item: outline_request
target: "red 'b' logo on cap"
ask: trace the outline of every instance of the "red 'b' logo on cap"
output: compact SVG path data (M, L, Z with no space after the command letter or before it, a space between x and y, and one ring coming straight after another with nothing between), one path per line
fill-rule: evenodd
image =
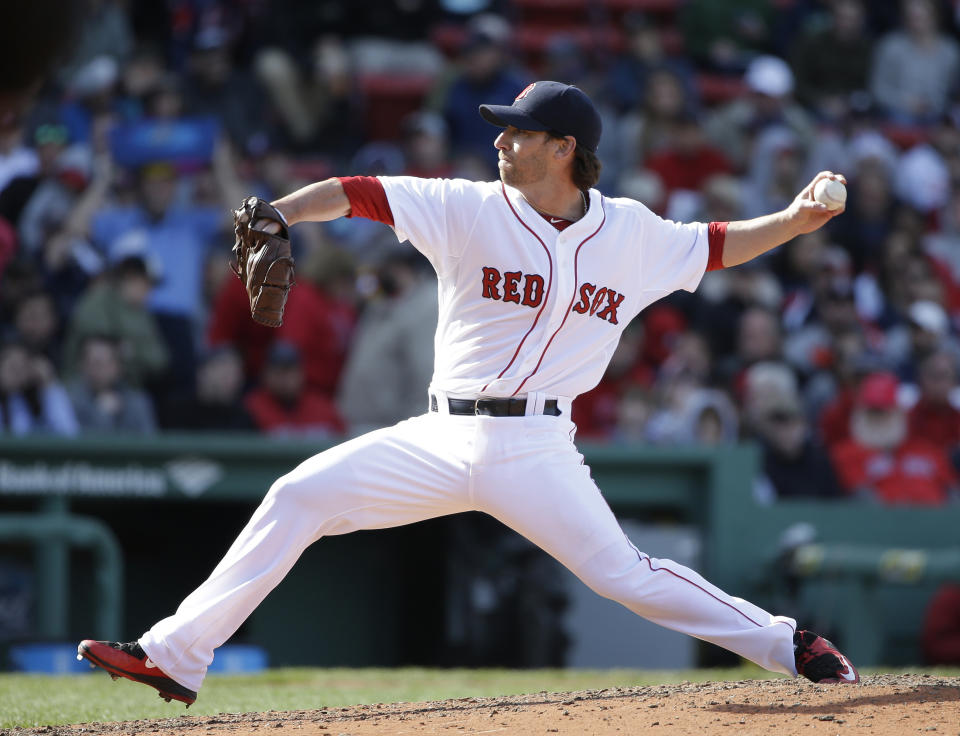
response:
M530 84L519 93L515 99L514 102L518 101L524 98L532 91L536 84L536 82Z

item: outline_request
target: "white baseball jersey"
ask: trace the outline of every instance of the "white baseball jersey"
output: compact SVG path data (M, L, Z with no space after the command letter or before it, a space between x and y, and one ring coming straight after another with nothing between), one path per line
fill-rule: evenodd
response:
M404 524L472 509L490 514L550 553L595 591L660 624L723 646L769 669L796 676L792 639L797 623L729 595L684 566L642 553L623 533L572 442L571 399L598 383L626 324L646 305L679 288L694 290L715 253L708 254L708 225L677 225L658 218L636 201L607 198L592 189L587 215L559 232L530 206L517 190L494 183L383 177L375 194L355 189L354 214L375 213L430 259L440 279L433 411L349 441L310 458L272 485L262 504L209 578L183 601L176 613L157 623L138 640L149 657L164 672L189 690L198 690L216 650L284 576L307 546L324 536ZM526 397L524 416L492 416L451 412L448 398ZM544 413L546 396L556 398L560 415Z
M703 224L680 225L661 219L636 200L606 197L591 189L587 215L560 233L532 207L518 190L503 184L406 177L379 177L392 210L398 239L408 241L431 261L439 277L439 316L435 342L436 358L432 387L452 395L510 397L533 391L571 399L593 388L601 378L625 327L645 306L678 289L695 290L706 268L708 251L707 227Z

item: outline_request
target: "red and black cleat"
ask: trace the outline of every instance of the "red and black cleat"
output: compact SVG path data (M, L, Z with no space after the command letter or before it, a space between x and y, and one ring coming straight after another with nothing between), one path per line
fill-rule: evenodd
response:
M137 642L124 643L88 640L83 640L78 647L78 659L85 658L94 665L103 668L115 679L119 676L150 686L159 691L159 695L168 702L172 699L185 703L188 708L196 699L197 693L184 687L162 672L149 658Z
M859 673L851 662L828 640L812 632L799 630L794 635L794 647L797 672L814 682L823 684L834 683L857 684L860 680Z

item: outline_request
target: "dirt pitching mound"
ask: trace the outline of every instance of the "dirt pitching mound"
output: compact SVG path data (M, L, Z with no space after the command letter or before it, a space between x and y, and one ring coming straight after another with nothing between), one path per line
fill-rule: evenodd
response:
M468 698L436 702L380 704L316 710L190 717L186 715L168 719L5 730L0 736L98 736L102 734L215 736L278 735L301 736L370 736L490 734L567 734L572 735L649 734L667 736L674 734L754 734L815 736L822 734L868 734L872 736L905 736L909 733L931 732L931 736L960 736L960 678L937 678L930 675L866 676L860 685L819 686L804 680L774 680L670 685L492 698Z

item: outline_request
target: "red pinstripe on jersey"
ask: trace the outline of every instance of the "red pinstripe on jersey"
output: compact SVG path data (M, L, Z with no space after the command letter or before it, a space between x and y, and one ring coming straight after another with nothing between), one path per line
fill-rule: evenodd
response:
M756 621L741 610L728 602L715 595L699 584L665 567L654 567L650 557L644 554L628 539L626 540L641 561L646 563L651 572L665 572L697 588L715 600L725 605L756 626L762 628L764 625ZM796 630L785 621L778 621L774 622L785 625L792 630Z
M518 345L511 359L505 368L498 374L497 379L501 378L512 365L516 359L526 339L532 332L539 320L544 309L548 303L550 291L552 287L552 279L553 271L552 258L546 245L543 241L522 219L516 211L506 194L505 187L501 181L501 189L503 196L511 211L523 227L533 235L543 248L548 257L549 267L549 273L546 291L542 300L541 306L531 326ZM485 392L490 383L487 383L480 392Z
M601 194L600 204L603 215L601 222L595 231L586 238L577 246L574 259L574 286L573 295L560 325L550 338L541 355L535 368L523 381L514 392L511 396L516 396L528 380L538 371L543 359L553 340L563 327L571 311L578 292L578 280L577 276L578 270L578 258L580 250L587 242L599 233L605 222L606 216L603 197Z

